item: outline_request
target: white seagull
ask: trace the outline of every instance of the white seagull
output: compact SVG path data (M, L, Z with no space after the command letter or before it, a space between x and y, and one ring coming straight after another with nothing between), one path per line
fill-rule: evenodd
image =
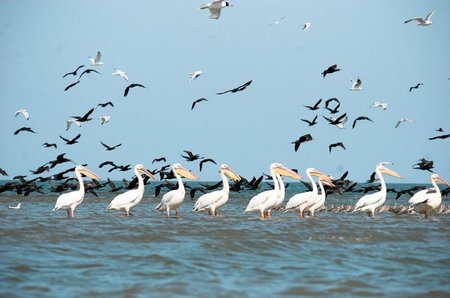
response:
M72 124L76 124L79 127L81 127L81 122L78 121L74 119L68 119L67 121L66 119L67 128L66 126L66 131L70 129L68 128L70 128Z
M424 214L424 218L428 218L428 215L438 208L442 202L442 196L439 187L437 186L437 182L442 183L447 186L450 186L450 184L442 178L437 174L431 174L431 182L434 188L429 188L418 192L411 197L408 202L410 205L409 211L414 211L418 213Z
M413 18L408 20L404 21L404 23L408 23L412 21L417 21L419 26L428 26L432 24L431 17L434 13L434 11L432 11L424 19L420 17Z
M19 114L22 114L25 118L27 121L29 118L29 114L27 110L25 109L20 109L16 111L15 114L16 118Z
M362 90L361 84L362 86L362 81L358 78L356 81L352 79L350 79L352 83L352 87L349 89L353 91L358 91Z
M126 72L119 69L115 68L114 72L111 74L114 75L119 76L124 79L128 81L128 77Z
M371 105L368 107L379 108L383 108L381 109L386 110L388 105L387 103L382 103L377 101L375 102Z
M303 27L303 31L305 31L309 29L311 25L311 23L310 22L306 22L305 24L304 22L302 29Z
M194 80L203 74L203 71L202 70L198 70L196 71L195 71L189 74L190 76L189 82L190 81Z
M227 7L232 7L233 5L226 1L222 0L217 0L209 3L203 4L200 7L200 9L204 9L208 8L211 14L210 17L212 19L219 19L221 11L222 8Z
M103 115L105 116L101 116L97 118L101 120L101 125L106 124L108 124L111 118L111 116L107 115Z
M9 209L20 209L21 207L21 203L19 203L15 206L8 206Z
M398 128L399 127L401 123L405 122L409 122L414 123L414 121L410 119L406 118L401 118L401 120L400 118L395 126L395 128Z
M100 51L98 51L95 58L91 57L88 57L91 62L92 67L93 66L96 66L103 65L103 62L101 60L101 55Z

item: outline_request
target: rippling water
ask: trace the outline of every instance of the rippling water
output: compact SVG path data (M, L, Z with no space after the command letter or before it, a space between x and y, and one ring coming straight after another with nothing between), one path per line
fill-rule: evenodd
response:
M228 204L222 208L221 216L211 219L205 214L194 214L191 209L194 202L187 197L181 208L182 217L166 219L163 214L152 210L159 200L148 193L134 212L134 216L126 217L119 211L106 211L107 205L116 194L100 193L100 199L87 195L83 203L78 207L76 219L67 219L65 211L51 211L58 195L44 195L25 197L0 193L0 297L103 297L107 296L128 297L162 296L167 297L273 297L288 296L435 297L450 297L450 260L449 256L450 214L436 214L425 220L417 215L397 215L393 213L377 213L376 218L368 218L365 214L353 213L319 212L316 217L299 219L296 214L277 212L269 220L260 220L257 213L242 215L248 201L256 192L232 193ZM347 194L342 197L331 196L326 203L354 204L361 194ZM288 189L287 198L299 190L293 183ZM16 211L6 207L22 201L22 208Z

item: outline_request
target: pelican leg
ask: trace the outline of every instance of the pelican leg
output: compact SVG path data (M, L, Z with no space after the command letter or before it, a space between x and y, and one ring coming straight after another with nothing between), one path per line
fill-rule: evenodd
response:
M177 218L180 217L180 214L178 209L174 210L176 211L176 216Z
M427 219L428 217L428 213L426 211L424 214L424 218Z
M70 214L73 219L75 216L75 211L73 210L72 209Z
M70 211L68 208L66 212L67 212L67 217L71 218L69 217L71 217Z
M166 217L169 218L170 218L170 210L168 207L166 210Z

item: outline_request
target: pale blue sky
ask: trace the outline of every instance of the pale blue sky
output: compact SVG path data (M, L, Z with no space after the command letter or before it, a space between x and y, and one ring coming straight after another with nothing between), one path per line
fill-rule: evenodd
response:
M390 167L405 177L402 182L429 182L429 173L411 168L421 158L434 159L436 172L450 180L449 140L427 140L440 133L433 131L441 126L447 134L450 130L448 100L450 77L450 1L230 1L234 6L223 10L219 20L209 19L209 11L198 9L202 1L0 1L0 55L2 61L0 134L2 138L0 166L12 176L27 173L62 153L78 163L84 163L103 178L131 178L133 172L112 172L97 167L102 161L111 160L119 164L141 163L151 170L163 164L151 165L153 158L165 156L168 163L180 162L198 174L202 180L218 180L218 166L207 163L201 173L197 162L186 162L179 155L186 149L229 165L247 179L267 171L271 162L280 162L303 173L307 167L313 167L337 177L348 169L350 179L361 182L366 180L378 162L389 161L395 164ZM336 96L341 102L341 112L347 112L349 119L344 130L326 124L322 116L330 116L327 110L308 111L303 105L311 105L321 98L325 100ZM102 75L86 74L78 85L66 92L64 88L77 79L61 76L82 64L89 66L88 56L94 56L98 50L102 52L104 65L95 67ZM72 115L82 115L100 102L112 101L116 107L95 110L92 121L66 131L66 120ZM436 11L432 18L433 25L426 27L402 23L411 17L424 17L432 10ZM219 96L215 93L233 88L250 80L254 82L243 92ZM309 132L316 140L303 144L296 153L291 142ZM363 91L350 92L350 77L363 79ZM322 79L321 72L335 62L341 70ZM134 88L125 99L122 92L129 83L142 83L147 89ZM79 144L66 146L58 135L71 138L81 133ZM126 70L130 82L111 75L115 68ZM368 107L375 101L388 102L389 108L385 111ZM20 107L30 112L30 121L13 115ZM32 127L38 134L24 132L14 136L12 132L23 126ZM328 145L342 140L348 150L338 148L329 153ZM300 118L311 119L318 114L318 125L309 128ZM361 121L352 129L352 120L361 115L370 117L374 122ZM107 153L99 141L112 145L122 143L116 150ZM190 82L188 73L203 69L204 75ZM413 119L416 123L405 123L395 130L395 123L402 117ZM111 123L101 126L97 116L112 115ZM191 111L192 101L205 96L209 101L200 103ZM57 143L59 149L41 147L44 142ZM72 165L56 166L50 174L54 174ZM420 82L425 85L410 93L408 88ZM301 31L304 22L313 23L308 31ZM277 26L268 25L284 16ZM388 182L400 182L392 177Z

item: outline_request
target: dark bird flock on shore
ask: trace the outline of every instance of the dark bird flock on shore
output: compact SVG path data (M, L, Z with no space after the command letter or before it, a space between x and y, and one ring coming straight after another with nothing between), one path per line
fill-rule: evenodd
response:
M50 183L54 181L64 181L57 185L52 185L52 192L63 193L58 197L54 210L65 209L69 217L75 217L75 209L82 201L86 192L96 195L95 190L109 187L111 192L126 191L117 195L108 206L108 210L122 210L128 216L143 198L145 185L159 176L162 181L155 187L155 196L159 196L162 189L168 189L155 209L165 213L169 218L171 209L179 217L179 208L185 196L185 188L190 189L191 199L195 198L196 193L202 193L193 207L193 212L206 212L212 216L216 216L219 209L227 202L230 191L254 190L262 189L261 183L265 175L257 175L248 181L226 164L220 164L219 169L221 181L213 185L202 185L194 188L183 182L182 178L193 180L200 179L196 174L178 163L168 164L165 157L153 158L152 163L164 163L159 169L149 170L142 165L120 164L110 160L100 163L98 168L106 167L109 173L116 170L126 172L133 170L134 175L131 181L124 180L120 187L108 177L103 184L98 176L83 163L73 167L74 162L63 153L33 170L28 171L33 175L40 175L49 172L59 164L70 163L72 167L58 173L27 180L25 175L14 176L12 181L0 185L0 192L13 191L19 194L28 195L33 192L42 193L43 183ZM313 217L315 211L323 209L326 195L348 192L360 192L365 193L350 210L366 212L371 216L384 205L387 191L383 175L401 178L399 174L389 168L392 163L380 162L367 182L374 183L378 180L380 185L357 188L357 183L346 179L348 172L336 179L314 168L306 168L306 175L309 180L305 185L310 191L292 196L283 209L282 205L286 186L281 177L300 179L300 173L279 163L272 163L269 168L271 173L267 177L272 180L271 189L259 193L250 200L244 212L258 212L262 218L269 218L273 210L296 211L302 218L308 213ZM408 212L420 213L427 217L441 206L442 194L448 194L448 188L440 192L437 182L450 186L448 182L432 171L435 165L433 161L422 158L411 168L430 172L433 189L418 187L400 191L391 190L397 193L396 200L405 195L410 195ZM343 130L351 114L341 110L341 102L336 96L323 101L323 97L311 104L301 104L307 112L314 111L313 115L302 116L301 120L311 127L322 124L317 119ZM83 88L81 82L92 78L91 73L99 77L103 76L98 67L104 67L101 51L97 51L95 57L89 57L91 68L85 68L78 77L78 73L86 66L81 64L73 70L63 74L62 79L77 77L76 81L69 84L63 89L66 95L73 88ZM66 131L74 124L80 127L91 120L94 112L99 108L115 108L112 100L97 104L82 116L72 116L67 121ZM198 162L199 173L207 166L218 165L214 159L185 149L180 155L187 163ZM209 10L211 19L219 20L223 8L232 6L229 2L217 0L199 7ZM321 74L325 82L347 71L336 64L322 68ZM358 125L357 131L368 125L376 125L379 119L373 120L367 116L353 117L352 130ZM292 141L294 151L298 152L303 144L315 140L310 133L302 133L300 137ZM217 95L232 94L244 91L253 83L252 79L240 85L215 94ZM407 19L404 23L416 22L421 26L430 26L434 10L424 18ZM339 154L336 149L347 150L344 141L340 141L328 145L328 153ZM139 83L131 83L124 88L123 97L131 96L130 91L138 87L144 89L152 88ZM359 77L355 80L351 79L351 91L364 92L362 87L363 81ZM74 145L80 142L81 132L73 138L60 136L66 145ZM112 75L128 81L128 73L115 67ZM201 96L192 102L190 110L209 100ZM116 150L122 143L111 145L99 141L106 151ZM37 133L30 127L21 127L14 131L14 135L24 132ZM204 73L199 70L191 73L189 81L197 80ZM374 102L370 107L387 110L387 103ZM428 138L428 140L449 139L450 134L442 134ZM414 123L410 118L401 117L396 124L395 129L405 122ZM42 147L58 149L58 143L44 142ZM27 121L30 114L24 109L16 111L15 116L22 114ZM112 116L104 115L98 117L102 124L107 124ZM428 87L421 83L408 87L410 92L422 86ZM92 183L84 183L82 175L92 179ZM0 174L6 177L8 172L0 168ZM303 25L304 31L312 25L308 22ZM168 179L176 179L177 183L171 183ZM325 111L321 118L318 117L321 111ZM69 173L74 174L77 178L69 177ZM272 24L278 25L282 18ZM250 88L258 88L257 83ZM77 191L67 192L78 187ZM441 127L438 132L445 133ZM223 190L214 190L222 186ZM368 83L364 77L365 87ZM319 76L319 70L314 74Z

